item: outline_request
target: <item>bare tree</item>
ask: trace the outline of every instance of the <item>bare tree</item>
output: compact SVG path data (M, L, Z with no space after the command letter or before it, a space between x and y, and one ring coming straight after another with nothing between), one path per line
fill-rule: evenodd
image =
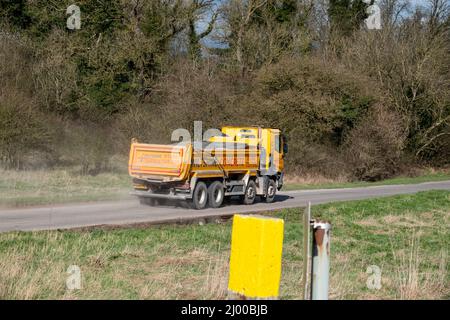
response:
M449 27L448 23L448 19L450 12L450 2L447 0L428 0L429 14L428 22L430 29L430 34L434 35L438 34L443 31L443 29Z
M255 11L260 8L267 4L268 0L230 0L226 5L226 18L228 25L229 29L229 33L233 34L235 38L233 43L235 51L235 57L238 63L242 66L243 64L243 47L244 35L247 28Z
M187 26L189 53L192 59L199 59L201 56L201 40L208 36L213 30L217 19L219 14L219 10L213 10L214 0L193 0L188 10ZM196 28L199 22L206 18L210 13L210 18L202 32L198 33L197 32Z

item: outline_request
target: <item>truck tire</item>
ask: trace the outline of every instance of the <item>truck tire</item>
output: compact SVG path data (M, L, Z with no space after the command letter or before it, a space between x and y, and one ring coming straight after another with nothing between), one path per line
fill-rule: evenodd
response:
M219 208L222 204L224 200L225 193L223 184L219 181L215 181L208 187L208 191L209 205L212 208Z
M205 183L201 181L198 181L196 185L193 194L193 200L192 198L193 207L198 210L204 209L206 207L208 200L208 189Z
M252 180L250 180L247 185L247 187L245 193L243 197L243 203L247 205L249 205L253 204L256 198L257 192L256 194L257 190L256 183Z
M267 185L266 194L263 198L266 203L272 203L274 200L276 195L277 187L276 183L273 179L269 179Z

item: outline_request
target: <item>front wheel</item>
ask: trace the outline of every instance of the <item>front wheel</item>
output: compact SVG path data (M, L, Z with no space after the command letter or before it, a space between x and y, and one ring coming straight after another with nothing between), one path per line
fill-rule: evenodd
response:
M256 184L253 180L250 180L248 183L243 199L243 203L247 205L250 205L254 203L256 198L257 193L257 189Z
M198 210L204 209L206 207L208 198L208 190L206 184L201 181L196 184L193 194L193 200L192 198L193 207Z
M274 201L276 194L277 186L275 181L271 179L270 178L267 187L266 194L263 198L266 203L271 203Z

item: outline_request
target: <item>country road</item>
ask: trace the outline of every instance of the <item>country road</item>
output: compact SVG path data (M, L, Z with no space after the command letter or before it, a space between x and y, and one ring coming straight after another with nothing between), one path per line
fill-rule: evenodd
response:
M110 202L100 202L77 204L0 210L0 232L15 231L45 230L64 229L103 225L119 225L141 223L153 223L180 222L187 220L207 218L211 219L230 216L236 213L252 213L285 208L302 207L309 201L314 204L379 197L401 194L407 194L430 190L450 190L450 181L441 181L407 185L401 185L379 186L359 188L331 189L280 192L277 196L275 202L271 204L259 203L249 206L232 203L217 209L194 210L175 206L148 207L139 204L138 200L129 200Z

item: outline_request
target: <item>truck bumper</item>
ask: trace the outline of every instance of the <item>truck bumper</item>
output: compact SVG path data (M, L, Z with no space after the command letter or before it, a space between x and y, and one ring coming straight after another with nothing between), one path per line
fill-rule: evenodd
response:
M170 193L166 194L154 193L147 191L142 191L137 190L130 192L131 193L129 194L140 197L153 198L161 199L178 200L187 200L192 198L192 197L189 192L185 194L181 193Z

